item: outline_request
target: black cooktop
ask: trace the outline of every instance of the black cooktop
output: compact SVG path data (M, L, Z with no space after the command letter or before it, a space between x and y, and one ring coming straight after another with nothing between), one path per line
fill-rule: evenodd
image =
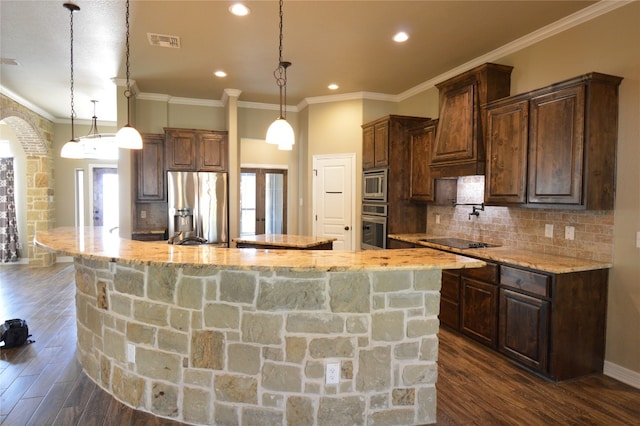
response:
M480 248L499 247L499 245L476 241L463 239L459 238L441 237L442 238L432 238L422 239L421 241L453 248L463 249L474 248Z

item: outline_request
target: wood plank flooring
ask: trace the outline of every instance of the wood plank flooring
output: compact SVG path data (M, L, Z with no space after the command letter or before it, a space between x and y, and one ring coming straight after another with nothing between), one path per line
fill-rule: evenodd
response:
M35 425L177 425L181 423L159 418L129 408L118 402L97 386L84 374L75 357L76 334L74 297L75 293L74 273L72 264L61 264L48 268L29 268L25 266L0 266L0 320L22 318L27 320L35 343L18 348L0 351L0 424L10 426ZM596 375L556 384L544 380L514 365L504 358L475 343L443 329L440 333L437 424L445 425L640 425L640 391L603 375Z

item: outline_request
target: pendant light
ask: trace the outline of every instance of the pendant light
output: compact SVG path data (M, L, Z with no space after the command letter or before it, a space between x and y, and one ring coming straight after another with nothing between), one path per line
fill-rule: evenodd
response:
M266 136L266 142L270 144L277 144L280 150L291 150L294 144L294 132L291 126L286 119L286 96L287 68L291 66L291 62L283 61L282 57L283 45L283 0L279 0L279 59L278 66L274 72L274 77L279 88L280 100L280 115L268 128Z
M62 5L70 11L70 70L71 68L70 77L70 88L71 110L71 139L67 142L66 142L61 151L61 157L78 159L84 157L84 150L82 146L75 137L74 120L76 116L74 106L74 83L73 50L73 12L81 10L78 5L69 2Z
M126 3L126 88L124 93L127 100L127 124L118 131L116 135L116 143L120 148L133 149L142 149L142 139L140 133L135 128L131 126L130 111L130 99L132 95L130 84L130 47L129 38L130 34L129 21L129 0L127 0Z

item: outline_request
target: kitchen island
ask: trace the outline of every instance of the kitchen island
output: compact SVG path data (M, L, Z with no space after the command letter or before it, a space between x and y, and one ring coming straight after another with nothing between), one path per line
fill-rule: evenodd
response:
M35 245L75 258L77 292L78 358L88 376L113 396L133 408L192 424L305 424L428 424L436 421L436 391L440 288L441 270L483 267L484 261L430 249L356 252L342 251L232 249L124 240L92 227L86 228L60 228L36 234ZM336 383L327 383L325 372L328 364L337 365Z
M280 249L307 250L332 250L333 246L333 242L337 238L296 235L282 234L262 234L258 235L253 235L234 238L232 241L236 243L236 248Z

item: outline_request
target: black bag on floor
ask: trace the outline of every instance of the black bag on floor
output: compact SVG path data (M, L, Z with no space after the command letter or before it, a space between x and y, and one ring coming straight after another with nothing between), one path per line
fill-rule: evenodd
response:
M4 342L4 346L0 346L1 349L7 349L21 346L26 343L32 343L32 341L27 339L32 336L29 334L27 322L21 319L12 319L4 322L0 327L0 342Z

